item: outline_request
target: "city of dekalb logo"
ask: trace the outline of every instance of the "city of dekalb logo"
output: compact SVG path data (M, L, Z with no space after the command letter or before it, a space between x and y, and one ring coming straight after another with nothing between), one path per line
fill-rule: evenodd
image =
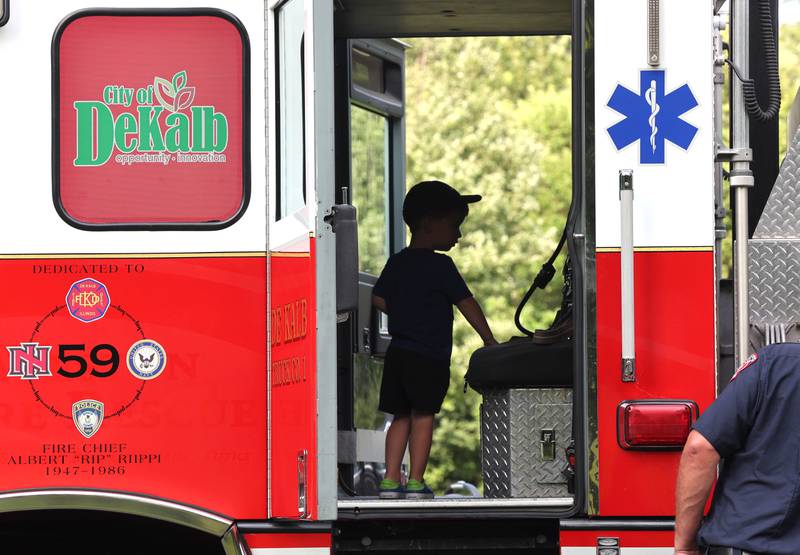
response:
M228 143L228 122L225 114L216 111L215 106L191 106L195 98L195 87L188 86L187 71L179 71L169 80L155 76L153 84L137 88L116 84L108 84L99 92L100 100L80 100L73 103L76 113L77 140L74 166L85 167L102 166L112 159L123 166L138 163L226 163L225 151ZM123 109L115 116L112 107Z
M71 315L75 318L84 322L92 322L103 317L110 306L110 297L106 286L100 282L90 278L85 278L72 284L66 296L66 305Z
M93 436L99 429L102 423L104 415L104 403L95 400L87 399L73 403L72 408L73 420L78 430L84 437L89 438Z

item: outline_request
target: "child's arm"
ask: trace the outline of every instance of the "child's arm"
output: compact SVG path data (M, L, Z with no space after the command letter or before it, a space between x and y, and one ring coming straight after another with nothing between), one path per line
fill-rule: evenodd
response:
M497 344L483 312L479 304L474 297L471 296L458 302L456 305L461 313L480 336L486 346Z
M372 304L384 313L388 313L385 299L376 295L372 295Z

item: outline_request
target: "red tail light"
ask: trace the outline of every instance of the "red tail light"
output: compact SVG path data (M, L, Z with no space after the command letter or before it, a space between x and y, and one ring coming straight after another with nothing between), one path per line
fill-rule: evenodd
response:
M685 400L637 400L623 402L618 406L617 423L617 434L620 447L631 450L680 450L683 446L699 411L696 402Z

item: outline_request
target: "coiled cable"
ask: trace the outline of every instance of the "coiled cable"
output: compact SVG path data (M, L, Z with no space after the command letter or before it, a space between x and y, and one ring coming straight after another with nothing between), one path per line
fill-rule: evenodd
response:
M769 0L760 0L758 4L760 32L764 42L764 64L767 71L769 100L766 110L762 109L757 99L754 79L744 79L735 64L728 59L725 59L741 82L745 107L750 118L760 122L772 120L778 113L780 109L781 95L778 59L772 25L772 17Z

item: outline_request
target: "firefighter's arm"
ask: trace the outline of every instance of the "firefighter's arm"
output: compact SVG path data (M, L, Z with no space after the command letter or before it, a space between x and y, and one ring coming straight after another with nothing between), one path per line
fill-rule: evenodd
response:
M480 336L486 346L497 344L489 325L479 304L474 297L470 296L458 302L456 306L465 318Z
M388 313L385 299L376 295L372 295L372 304L384 313Z
M720 456L713 446L703 435L693 430L688 437L680 461L676 489L676 510L674 546L676 555L700 555L696 539L707 501L716 476L716 471Z

